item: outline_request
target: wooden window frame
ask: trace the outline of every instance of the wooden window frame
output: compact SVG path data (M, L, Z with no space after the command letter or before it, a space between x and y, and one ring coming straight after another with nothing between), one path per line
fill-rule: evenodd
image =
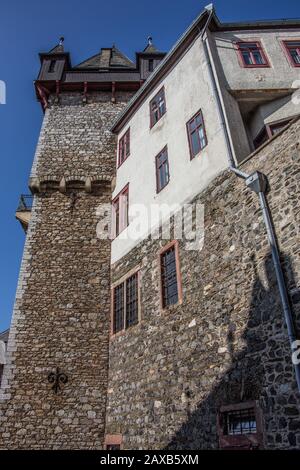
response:
M106 450L110 450L106 448L109 446L111 446L115 445L120 446L120 449L118 450L122 450L123 448L123 435L121 434L109 434L105 435L104 449Z
M150 117L150 129L158 122L159 122L161 118L165 115L167 111L166 102L166 98L165 89L163 85L150 101L149 103ZM153 115L154 114L152 110L152 104L161 93L163 93L164 99L164 112L159 116L158 120L154 122Z
M235 42L235 47L237 51L238 55L238 59L241 67L244 68L270 68L271 66L268 57L262 44L261 40L252 38L254 39L252 40L243 40ZM244 60L244 58L242 54L241 45L246 45L247 43L250 44L254 44L258 45L258 50L260 51L262 59L264 60L264 64L246 64Z
M220 407L217 417L217 430L219 438L219 447L222 449L234 450L235 449L245 449L256 448L263 449L263 427L262 412L257 401L249 401L241 403L223 406ZM235 411L245 410L247 409L253 409L254 411L256 423L256 433L231 435L224 434L223 422L223 415L228 412Z
M208 141L205 126L202 110L200 108L189 120L186 124L187 135L188 139L190 156L190 160L194 159L197 155L199 155L204 148L208 145ZM198 115L200 115L205 139L205 143L204 147L200 148L199 153L198 151L195 155L193 152L192 139L191 140L190 123L194 120L195 120Z
M291 55L290 50L287 44L288 43L296 42L300 42L300 39L296 38L289 38L291 39L287 39L281 40L281 44L287 58L291 66L296 68L299 67L300 67L300 63L298 64L295 63ZM299 56L300 54L300 46L299 48Z
M128 227L129 223L128 215L129 211L129 183L127 183L125 187L117 194L112 201L112 240L118 237L122 231ZM124 216L124 203L120 205L120 198L126 194L127 196L127 206L126 213ZM117 227L116 206L118 202L119 210L118 229L117 231Z
M118 149L118 163L117 167L119 168L127 159L130 155L130 127L129 127L119 140ZM125 147L125 157L121 162L121 155L123 147L124 145ZM126 146L128 146L128 155L126 152Z
M110 334L111 338L114 338L124 334L140 325L141 321L141 266L139 265L134 268L128 272L117 281L111 285L111 321ZM135 275L137 275L137 291L138 297L137 301L138 315L138 320L136 324L126 327L126 298L127 294L126 289L126 281L131 277ZM114 332L114 297L115 289L122 284L124 285L124 300L123 298L124 305L124 309L123 328L117 332Z
M170 180L170 172L168 154L168 150L167 145L156 155L155 160L156 179L156 192L157 194L163 190L168 184ZM161 155L164 152L166 152L166 158L168 170L168 180L164 186L159 187L159 173L158 160Z
M160 303L160 308L162 312L170 311L175 307L182 304L183 297L182 294L182 281L180 268L179 247L178 240L173 240L168 243L162 247L159 251L158 255L159 275L159 281ZM163 280L162 279L162 267L161 263L162 255L172 247L174 247L175 251L175 258L176 272L177 284L178 300L176 304L172 304L164 306Z

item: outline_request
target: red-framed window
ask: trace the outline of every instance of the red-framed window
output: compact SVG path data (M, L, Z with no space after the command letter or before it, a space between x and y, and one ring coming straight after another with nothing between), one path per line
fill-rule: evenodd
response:
M201 109L186 123L189 144L190 154L191 159L195 157L207 144L207 138L204 124L203 115Z
M150 102L150 127L153 127L161 118L166 112L166 108L165 91L163 86Z
M244 67L254 68L259 67L269 67L270 65L261 43L260 41L241 41L236 43L240 60L241 65Z
M181 284L181 280L179 262L178 243L179 242L175 241L170 243L166 246L160 251L160 262L161 284L161 305L163 309L175 304L182 301Z
M127 184L119 194L113 199L112 204L112 216L113 221L112 226L112 232L113 238L117 237L128 225L128 218L129 196L129 185Z
M113 288L113 303L112 326L112 334L115 334L125 330L135 325L139 322L139 271L137 271L129 276L121 283Z
M118 161L118 166L119 166L129 157L130 153L130 128L128 128L124 135L120 138L119 142Z
M292 66L296 67L300 67L300 40L290 41L285 40L283 43L285 49L288 56L288 58Z
M156 181L157 193L159 192L168 184L170 176L169 174L169 170L168 155L167 146L155 157L156 173Z
M254 146L256 150L259 147L273 136L275 135L283 129L293 118L293 117L285 119L284 119L271 123L265 125L254 139Z

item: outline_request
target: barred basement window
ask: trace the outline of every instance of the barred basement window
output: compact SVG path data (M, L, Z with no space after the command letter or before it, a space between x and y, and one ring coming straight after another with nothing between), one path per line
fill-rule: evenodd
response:
M119 149L118 162L118 166L119 166L127 159L130 154L130 127L122 137L119 142Z
M248 409L244 409L228 411L223 414L223 431L224 435L234 435L255 434L257 431L255 412L254 408L250 408Z
M179 283L179 270L178 249L178 245L172 242L171 246L167 247L160 255L161 283L162 307L165 308L169 306L177 303L181 298L181 293Z
M268 61L261 44L259 41L255 42L250 42L244 41L246 42L238 42L237 45L241 61L241 65L248 68L255 67L269 67Z
M166 108L165 95L164 88L162 88L155 96L150 102L150 127L153 127L161 118L166 112Z
M137 324L139 320L139 291L138 272L136 272L120 284L113 289L113 326L112 330L113 334L117 333L130 327Z
M169 180L169 169L168 156L167 147L166 147L156 156L155 160L156 168L156 177L157 193L159 192L168 184Z
M207 144L207 139L204 124L203 115L200 109L187 124L187 130L189 143L190 153L190 157L191 159L195 157Z

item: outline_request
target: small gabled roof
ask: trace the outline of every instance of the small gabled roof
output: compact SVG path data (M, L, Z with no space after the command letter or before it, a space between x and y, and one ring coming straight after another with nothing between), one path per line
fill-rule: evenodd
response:
M91 57L74 67L74 69L93 69L93 70L117 68L131 69L135 69L135 64L126 56L118 49L114 45L110 48L102 48L99 53Z

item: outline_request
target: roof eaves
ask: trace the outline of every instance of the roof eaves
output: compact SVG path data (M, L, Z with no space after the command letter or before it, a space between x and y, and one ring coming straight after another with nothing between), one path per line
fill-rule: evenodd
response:
M189 35L196 26L205 16L209 14L207 10L203 10L196 18L191 24L188 28L178 40L160 63L138 91L128 103L122 112L115 121L111 129L112 132L115 132L118 126L134 104L144 93L148 89L159 73L178 49L183 42Z

